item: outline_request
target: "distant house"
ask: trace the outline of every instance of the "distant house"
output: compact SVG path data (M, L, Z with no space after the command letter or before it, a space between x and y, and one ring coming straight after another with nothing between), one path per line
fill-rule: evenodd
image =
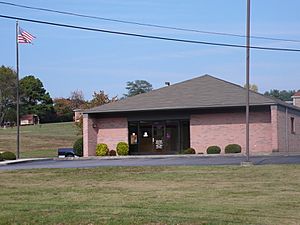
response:
M189 147L194 148L197 153L205 153L208 147L214 145L220 146L223 154L226 145L234 143L242 146L242 153L245 153L245 113L246 89L240 86L208 75L199 77L152 91L148 93L138 95L90 109L83 112L84 156L94 156L97 143L106 143L110 149L115 149L118 142L124 141L129 144L130 154L175 154ZM300 92L293 95L294 105L250 91L250 154L256 154L278 152L285 153L300 152Z
M39 124L39 119L38 115L34 114L26 114L28 115L24 115L20 117L20 123L21 127L23 125L34 125Z
M293 102L292 104L300 107L300 91L297 92L292 96Z

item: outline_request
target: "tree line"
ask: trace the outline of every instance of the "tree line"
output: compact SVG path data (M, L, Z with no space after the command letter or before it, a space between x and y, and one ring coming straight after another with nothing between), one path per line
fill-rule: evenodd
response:
M128 81L126 88L128 92L120 99L116 96L111 98L102 90L94 92L90 101L86 100L85 99L82 91L78 90L71 92L70 96L66 98L56 98L52 99L50 95L46 90L41 80L33 75L29 75L19 80L20 100L20 115L35 114L39 116L41 123L58 122L65 122L73 120L73 111L76 109L86 109L91 108L132 96L150 91L153 89L152 85L148 82L144 80L137 80L132 82ZM2 65L0 68L0 125L7 121L12 123L16 123L17 113L16 109L17 101L16 91L17 87L17 75L15 70L9 67Z
M284 90L272 89L269 91L264 92L264 95L267 96L273 97L279 99L283 101L292 101L292 97L296 92L296 90ZM249 89L255 92L258 92L258 86L255 84L249 84ZM244 88L246 88L246 85L244 85ZM300 89L298 90L299 92L300 90Z
M90 101L86 100L85 99L82 91L78 90L71 92L70 96L66 98L56 98L52 99L49 93L45 89L41 80L33 75L29 75L19 80L20 100L20 115L35 114L39 116L41 123L56 122L65 122L73 120L73 113L75 109L86 109L95 107L139 94L148 92L153 90L152 84L147 81L143 80L128 81L126 84L126 88L127 92L119 99L117 95L111 98L102 90L94 92ZM9 67L2 65L0 68L0 125L7 121L16 123L16 107L17 99L16 95L17 81L17 75L15 70ZM292 100L291 96L295 95L296 90L282 90L272 89L272 90L265 92L264 95L274 97L286 101L290 101ZM249 88L254 91L258 91L257 85L253 84Z

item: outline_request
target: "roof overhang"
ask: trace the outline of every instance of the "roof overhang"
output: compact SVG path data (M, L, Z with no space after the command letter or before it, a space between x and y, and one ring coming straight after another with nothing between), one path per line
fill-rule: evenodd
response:
M220 108L229 109L240 108L247 107L244 105L237 104L233 104L231 105L217 105L213 106L189 107L172 107L174 108L169 107L161 108L163 107L157 108L138 109L120 110L116 110L96 111L90 111L88 110L83 112L83 114L109 114L114 113L112 114L119 113L131 113L146 112L165 111L182 111L187 110L191 111L198 110L205 110L222 109ZM251 104L250 107L257 107L266 106L277 105L274 103L267 103L265 104Z

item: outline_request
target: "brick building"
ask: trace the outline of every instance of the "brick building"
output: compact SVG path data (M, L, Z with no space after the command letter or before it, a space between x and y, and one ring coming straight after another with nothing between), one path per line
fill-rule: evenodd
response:
M124 141L130 144L130 154L175 154L189 147L194 148L199 153L205 153L208 146L217 145L221 147L223 153L226 145L234 143L241 145L243 153L245 149L245 100L246 90L241 86L207 75L189 80L115 102L104 105L85 111L83 115L84 147L84 156L95 156L96 143L107 143L110 149L115 149L118 142ZM265 96L255 92L250 92L250 154L256 154L278 152L287 153L300 152L300 107L299 103L300 93L293 95L295 105L289 104L282 101Z

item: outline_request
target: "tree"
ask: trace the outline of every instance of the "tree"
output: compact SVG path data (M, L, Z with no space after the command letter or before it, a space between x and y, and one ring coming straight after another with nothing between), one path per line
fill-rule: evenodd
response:
M15 107L16 103L16 91L17 77L16 73L12 68L2 65L0 68L0 126L5 120L12 121L10 122L15 121L16 123L16 111Z
M129 97L137 95L142 93L146 93L152 91L153 89L152 84L151 84L145 80L136 80L132 82L128 81L127 84L126 88L128 91L128 93L123 95L126 97Z
M118 101L117 96L116 96L110 99L108 95L103 92L105 91L99 90L101 91L97 92L94 91L92 100L81 106L81 109L84 109L91 108L106 104L112 102ZM81 118L80 117L79 122L75 123L76 126L78 130L78 134L82 135L83 129L83 120L82 115Z
M72 92L71 91L70 101L71 99L72 108L73 110L87 107L85 106L87 102L85 101L83 93L81 90L76 90Z
M251 91L258 92L258 86L255 84L249 84L249 88ZM246 88L246 84L245 83L244 88Z
M95 107L112 102L117 101L117 96L116 96L112 98L110 100L108 95L104 93L105 92L101 90L98 92L94 92L92 97L93 97L91 101L89 102L88 107L90 108Z
M37 114L40 118L41 122L50 122L54 119L55 115L52 98L51 98L49 93L45 90L43 85L40 79L34 77L34 76L30 75L25 77L20 80L21 108L21 114Z
M84 98L83 92L80 90L74 90L76 91L72 91L69 98L58 98L54 99L54 109L56 113L56 121L61 121L59 122L66 121L72 121L73 119L74 110L77 109L84 109L88 107L88 103Z
M56 98L53 100L54 104L54 109L56 113L56 121L65 122L71 121L73 120L73 116L72 101L68 98Z
M292 98L291 98L295 93L297 91L293 90L282 90L282 91L275 89L271 89L271 90L264 93L264 95L274 97L279 99L283 101L292 101Z

